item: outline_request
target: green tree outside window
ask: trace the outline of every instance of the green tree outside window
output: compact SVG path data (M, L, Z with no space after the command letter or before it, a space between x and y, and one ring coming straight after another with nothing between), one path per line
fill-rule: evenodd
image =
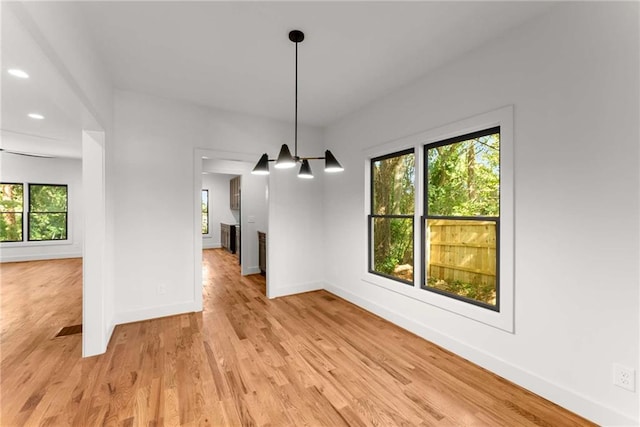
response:
M201 228L202 230L202 234L208 234L209 230L208 205L209 205L208 198L208 190L203 188L201 196L201 206L202 224Z
M0 183L0 242L14 242L23 240L23 205L24 207L23 193L24 189L22 184L8 183Z
M68 189L66 185L53 185L29 184L29 210L28 237L30 241L61 240L67 240Z
M409 282L413 282L414 258L413 254L415 197L415 155L412 149L404 152L396 153L371 160L372 209L370 218L372 257L370 268L372 272L381 274Z
M499 127L425 146L427 183L426 181L425 262L426 271L425 287L465 299L493 309L498 309L498 270L497 260L499 245L497 233L500 213L500 138Z

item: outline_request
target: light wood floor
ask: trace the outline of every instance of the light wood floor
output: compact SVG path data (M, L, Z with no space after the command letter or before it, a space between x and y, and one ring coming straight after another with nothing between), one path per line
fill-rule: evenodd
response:
M238 425L302 426L412 426L587 426L589 422L361 309L323 291L272 300L264 298L265 283L261 276L240 277L236 259L222 250L209 250L205 252L206 281L203 312L117 326L106 355L81 359L81 335L53 338L61 327L79 323L81 316L81 260L70 260L2 264L1 407L0 426L43 426L215 426Z

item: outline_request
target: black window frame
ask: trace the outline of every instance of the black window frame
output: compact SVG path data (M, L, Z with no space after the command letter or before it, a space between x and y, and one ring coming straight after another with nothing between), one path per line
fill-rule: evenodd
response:
M24 188L25 190L25 184L21 182L0 182L0 184L5 185L14 185L22 187L22 211L18 212L4 211L0 211L0 214L9 213L21 213L21 240L4 240L0 241L0 243L11 243L24 242L25 240L25 193Z
M373 269L373 244L372 240L373 224L375 218L387 218L392 219L396 218L407 219L411 219L412 223L412 238L414 254L415 254L415 200L414 203L414 214L389 215L373 214L374 210L374 184L373 180L374 174L374 163L380 161L409 154L414 154L414 159L417 158L415 147L410 148L379 156L369 159L370 174L369 179L369 192L370 196L369 213L367 216L368 228L367 246L368 244L368 264L367 269L369 273L402 283L403 284L413 287L415 286L415 272L412 281L402 279L398 277L380 272ZM414 271L416 262L414 255L413 265Z
M423 214L421 218L421 289L461 301L500 313L500 213L497 217L489 216L462 216L440 215L429 215L428 210L429 200L428 195L429 188L428 181L429 177L428 160L428 149L440 147L474 139L484 136L495 134L500 134L500 125L480 130L449 138L424 145L423 150L424 154L423 159L423 192L424 196L423 201ZM426 223L428 219L443 219L458 220L481 221L491 221L496 223L496 306L473 299L442 290L427 286L426 255L427 251L426 244ZM502 150L500 150L500 175L502 175ZM500 211L502 202L499 198L499 213Z
M27 241L32 242L47 242L64 241L69 240L69 229L68 225L69 215L69 193L67 184L30 183L27 183L28 188L27 215ZM65 222L65 239L31 239L31 214L64 214ZM65 211L48 211L44 212L31 210L31 194L32 196L31 187L33 186L62 187L64 186L66 195L65 206Z
M207 189L202 189L201 194L201 226L204 212L202 212L202 193L206 191L207 197L206 201L207 199L206 207L207 205L206 216L207 220L206 223L207 227L206 228L206 232L202 232L202 235L206 235L209 234L210 228L210 223L209 218L210 220L209 213L209 190Z

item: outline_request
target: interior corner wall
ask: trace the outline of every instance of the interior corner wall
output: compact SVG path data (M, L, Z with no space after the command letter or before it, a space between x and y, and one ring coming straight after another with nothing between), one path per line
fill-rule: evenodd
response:
M203 174L202 185L202 189L207 189L209 193L209 233L203 235L203 248L221 248L220 223L233 224L239 223L239 212L230 210L230 186L229 182L235 175L213 173Z
M118 190L115 199L115 289L116 324L197 310L194 294L194 257L202 255L194 253L194 222L194 160L196 148L252 154L257 160L263 152L276 153L283 141L291 140L293 124L217 110L127 91L116 91L114 157L107 176ZM269 193L277 213L269 212L269 264L271 268L269 286L274 296L321 287L323 250L322 227L310 227L308 223L322 224L322 180L298 180L293 170L277 171L269 175ZM319 153L322 148L322 133L314 127L300 126L299 134L306 150ZM298 239L290 237L292 228L304 231L308 241L305 245L306 251L300 251Z
M639 3L563 3L536 19L336 123L326 130L326 147L339 154L346 171L341 178L324 182L325 260L328 289L415 332L587 418L604 425L638 425L639 396L612 384L612 363L618 363L638 370L639 350L639 142ZM367 244L362 231L366 220L364 205L364 150L374 146L512 104L515 109L515 333L511 334L361 281Z
M82 257L83 238L82 163L79 159L45 158L26 157L2 152L0 156L0 163L1 167L0 178L1 182L44 184L63 184L68 186L68 240L64 241L40 242L29 242L25 233L25 242L0 244L0 262L7 262Z

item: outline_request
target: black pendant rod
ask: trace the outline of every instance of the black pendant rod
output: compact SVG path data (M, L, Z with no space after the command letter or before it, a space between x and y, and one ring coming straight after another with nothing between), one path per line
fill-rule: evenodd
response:
M295 45L295 133L294 142L295 140L294 156L297 160L298 156L297 147L298 125L298 43L296 40Z

